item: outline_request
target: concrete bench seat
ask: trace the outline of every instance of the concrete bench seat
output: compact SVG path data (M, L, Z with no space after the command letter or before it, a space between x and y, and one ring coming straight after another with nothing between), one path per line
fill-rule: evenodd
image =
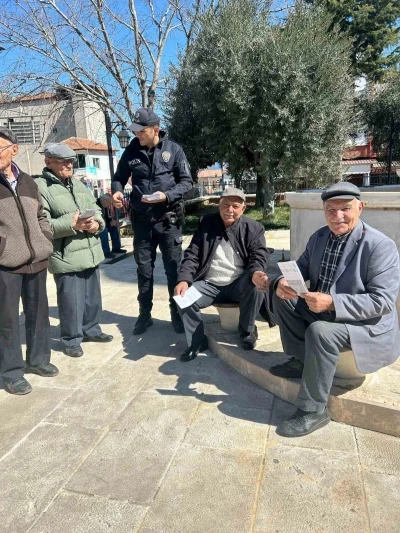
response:
M356 366L353 352L350 350L341 352L338 363L335 376L337 378L348 380L355 380L359 381L365 378L365 374L360 373ZM214 305L218 312L221 324L221 329L227 332L237 332L239 323L239 303L220 303Z

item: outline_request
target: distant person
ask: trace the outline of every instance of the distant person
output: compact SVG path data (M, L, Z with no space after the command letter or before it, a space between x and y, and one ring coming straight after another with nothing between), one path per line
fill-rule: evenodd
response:
M121 241L119 231L118 222L113 218L110 210L113 202L111 194L106 193L102 195L97 199L96 203L101 209L103 218L105 222L105 229L100 234L100 236L103 252L106 258L110 257L114 254L123 254L127 252L126 250L121 248ZM110 236L112 244L112 248L110 251L109 238Z
M62 143L50 143L45 146L44 153L46 166L37 182L43 197L44 206L54 234L54 250L49 263L49 270L54 276L57 289L57 299L59 312L61 341L65 355L78 358L84 354L80 342L111 342L113 336L103 333L99 324L102 310L99 264L104 258L99 235L105 227L100 208L96 204L95 198L80 180L73 178L73 164L76 158L74 150Z
M36 184L29 175L21 171L13 161L19 149L16 135L9 129L0 126L0 311L0 369L5 390L11 394L22 395L31 392L32 387L24 377L24 373L33 373L45 377L53 377L58 375L58 368L49 362L51 354L49 312L46 285L48 258L53 251L52 232L44 211L41 197ZM19 320L19 305L21 297L25 316L26 348L26 365L23 359L20 337Z
M239 330L242 347L247 350L254 349L258 336L255 321L262 304L266 299L264 292L269 284L266 272L269 261L269 253L266 247L264 227L259 223L242 215L245 210L245 194L239 189L227 187L220 197L218 213L202 217L190 244L185 252L174 294L183 296L192 284L203 296L190 306L180 310L187 340L187 348L180 356L180 361L191 361L201 351L208 346L200 310L216 303L239 302L240 307Z
M151 313L153 302L153 276L157 247L160 247L168 285L171 321L176 333L183 333L184 328L173 298L182 253L183 195L191 189L193 184L188 162L182 148L177 143L167 138L166 132L159 130L160 119L152 109L141 108L136 111L133 124L129 127L136 136L123 153L112 181L112 187L114 206L118 208L122 207L123 191L130 177L132 177L132 191L130 197L131 218L134 237L134 257L137 264L139 315L133 331L134 335L142 334L153 324ZM155 195L148 199L146 195Z
M352 183L340 182L323 191L321 196L327 224L312 235L302 256L296 262L305 280L310 282L310 291L298 297L283 276L274 279L273 310L279 325L284 352L291 358L283 364L272 367L269 371L276 376L301 379L300 391L295 403L297 407L296 413L277 428L277 434L288 437L299 437L308 434L330 423L330 415L327 404L340 353L344 350L352 350L358 370L362 373L371 373L394 362L400 355L400 337L396 305L400 284L399 254L395 243L385 235L360 220L363 207L360 190Z

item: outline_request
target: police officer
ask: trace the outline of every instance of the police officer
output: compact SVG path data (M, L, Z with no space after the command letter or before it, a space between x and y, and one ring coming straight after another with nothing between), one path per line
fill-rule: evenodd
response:
M134 236L134 257L137 264L139 315L133 331L135 335L143 334L152 323L151 313L153 296L153 274L157 245L162 253L165 272L167 277L172 325L177 333L184 333L182 321L172 298L177 281L182 249L183 195L191 189L193 184L188 162L182 148L176 143L168 139L166 133L159 128L160 119L151 108L141 108L136 111L133 124L128 128L135 133L135 137L123 153L112 181L112 188L114 207L122 207L123 189L132 175L132 192L130 196L131 219Z

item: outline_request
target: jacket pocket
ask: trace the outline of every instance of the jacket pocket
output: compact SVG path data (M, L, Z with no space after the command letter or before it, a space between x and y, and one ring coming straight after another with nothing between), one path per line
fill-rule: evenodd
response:
M373 337L386 333L394 329L393 319L389 319L391 320L386 320L377 324L368 326L370 336Z
M6 237L4 237L0 236L0 258L4 252L6 245Z

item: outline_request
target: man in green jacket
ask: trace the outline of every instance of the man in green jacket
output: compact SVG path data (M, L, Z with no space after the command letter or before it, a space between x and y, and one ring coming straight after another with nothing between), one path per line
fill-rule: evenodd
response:
M102 310L99 265L104 258L101 243L98 235L103 231L105 224L95 198L82 182L73 178L73 163L76 159L75 152L64 143L51 143L46 145L44 151L46 167L37 182L43 198L44 207L53 232L54 250L49 261L49 270L54 276L57 288L57 299L59 311L61 341L63 345L64 353L72 357L79 357L84 354L80 342L111 342L113 337L102 332L99 323Z

